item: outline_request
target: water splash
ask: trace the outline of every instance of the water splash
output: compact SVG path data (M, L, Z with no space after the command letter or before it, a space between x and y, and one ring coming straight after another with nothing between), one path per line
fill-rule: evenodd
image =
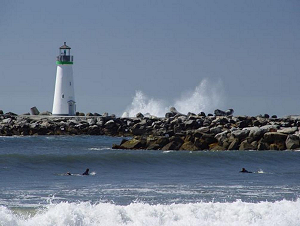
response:
M168 110L168 108L164 102L165 101L160 100L156 100L152 98L148 98L142 91L136 91L135 95L131 104L126 110L123 114L122 117L132 117L136 116L136 114L140 112L143 114L148 114L160 117L163 117L164 115Z
M169 105L163 100L158 100L151 98L147 97L142 91L136 91L135 95L131 104L127 107L125 112L123 113L122 117L134 117L138 113L147 114L153 115L159 117L164 117L166 112L168 112L171 106L175 106L178 111L186 115L189 111L197 114L201 112L211 113L217 108L223 108L224 102L224 91L223 86L221 80L215 83L210 82L208 79L203 79L198 86L196 86L194 90L185 92L178 98L174 102L173 104Z
M180 112L184 114L187 114L188 112L199 113L202 111L207 113L211 113L217 108L222 108L223 102L224 104L223 97L223 88L222 83L220 80L215 84L213 84L206 79L203 79L199 85L191 92L191 91L186 93L182 95L180 99L176 100L174 105L176 109Z

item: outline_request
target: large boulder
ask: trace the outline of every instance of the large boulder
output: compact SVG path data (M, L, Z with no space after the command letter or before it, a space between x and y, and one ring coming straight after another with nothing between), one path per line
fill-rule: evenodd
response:
M195 144L190 141L186 141L188 142L184 142L180 148L180 150L184 150L193 151L200 150L194 145Z
M234 111L233 109L229 109L225 111L226 116L230 116L233 115Z
M285 128L277 130L277 132L283 133L286 134L294 134L297 130L298 132L298 128L296 127L288 127L290 128Z
M248 130L249 132L248 136L252 138L253 140L257 140L261 139L265 132L264 130L258 127L254 126L255 127L247 127L242 129L244 130Z
M210 128L210 133L212 134L216 134L214 135L221 133L222 131L222 126L216 126L218 127L214 127Z
M257 150L263 151L264 150L269 150L270 149L270 145L264 142L260 141L261 142L258 142Z
M132 134L135 135L142 135L146 133L146 126L144 125L142 125L138 123L139 124L135 124L131 129Z
M265 126L261 126L260 129L261 129L265 132L277 131L279 128L279 126L277 125L263 125Z
M169 144L169 139L167 137L163 136L154 137L152 136L148 136L147 139L147 149L151 150L155 150L160 149L166 145L168 142Z
M215 116L226 116L226 115L225 111L219 110L221 109L216 109L214 112Z
M250 143L249 144L247 140L243 140L245 141L242 141L239 147L239 150L255 150L256 148L252 145Z
M176 141L172 141L170 142L164 146L161 150L179 150L180 146L181 148L182 143L177 143Z
M218 143L219 145L224 147L227 148L228 148L228 147L230 144L229 140L227 136L228 135L228 131L224 131L224 132L219 133L215 135L215 137L218 141Z
M144 115L140 112L136 114L136 118L138 118L143 119L144 117Z
M285 142L286 146L287 149L291 150L298 149L300 147L300 143L299 136L295 135L288 135L288 136Z
M170 112L181 115L183 114L179 113L175 107L170 107Z
M120 145L122 149L139 149L144 147L146 142L144 140L133 138L133 139L126 141L122 144Z
M230 133L234 136L233 137L238 139L241 140L245 139L248 135L250 131L248 130L238 130L240 129L232 131L232 133Z
M200 127L202 128L198 128L195 132L195 133L199 132L200 133L209 133L210 132L210 128L208 127Z
M212 151L222 151L227 149L225 148L222 146L221 147L218 143L213 143L209 145L209 150Z
M188 129L193 129L197 128L198 123L194 120L188 120L184 122L185 128Z
M287 137L287 135L283 133L275 132L269 132L265 133L263 137L263 141L270 144L275 143L281 143L286 141Z
M238 150L239 148L240 143L239 139L236 138L232 140L228 148L228 150Z
M273 150L285 150L286 148L285 144L283 143L272 143L274 144L270 144L270 148L268 149Z
M115 121L114 120L110 120L105 123L105 127L106 129L110 129L116 127Z

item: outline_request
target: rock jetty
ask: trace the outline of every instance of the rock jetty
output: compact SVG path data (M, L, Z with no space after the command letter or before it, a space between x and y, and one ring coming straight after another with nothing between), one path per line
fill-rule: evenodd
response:
M113 145L113 149L137 149L160 150L187 150L191 151L210 150L291 150L300 149L299 129L300 123L300 117L293 117L277 118L276 116L262 115L253 117L247 116L234 116L227 112L224 114L206 115L202 112L196 115L192 113L185 115L179 113L172 108L163 118L159 118L148 115L147 117L140 113L135 118L119 118L114 115L103 114L103 115L90 113L84 116L64 117L57 117L46 115L17 115L12 113L0 114L0 136L4 136L51 135L106 135L111 136L132 137L127 139L123 139L121 143Z

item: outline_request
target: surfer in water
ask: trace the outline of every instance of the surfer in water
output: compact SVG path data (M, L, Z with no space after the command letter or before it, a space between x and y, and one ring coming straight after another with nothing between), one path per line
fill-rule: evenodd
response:
M87 167L86 171L81 175L89 175L89 169Z
M253 173L249 171L244 168L241 168L243 169L239 172L242 173Z

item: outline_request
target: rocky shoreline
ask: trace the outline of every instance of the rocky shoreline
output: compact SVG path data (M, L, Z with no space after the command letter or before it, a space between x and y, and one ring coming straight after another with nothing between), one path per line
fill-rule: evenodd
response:
M105 135L110 136L133 137L129 139L123 139L121 143L113 145L113 149L136 149L159 150L186 150L190 151L211 150L293 150L300 149L300 140L299 135L300 117L294 117L278 118L275 116L261 115L253 117L248 116L216 115L210 115L206 116L203 112L197 115L192 113L185 115L172 111L167 113L164 118L160 118L149 116L147 117L139 113L135 118L119 118L112 115L97 115L58 117L43 115L32 116L26 115L16 115L12 113L0 114L0 136L14 136L49 135Z

